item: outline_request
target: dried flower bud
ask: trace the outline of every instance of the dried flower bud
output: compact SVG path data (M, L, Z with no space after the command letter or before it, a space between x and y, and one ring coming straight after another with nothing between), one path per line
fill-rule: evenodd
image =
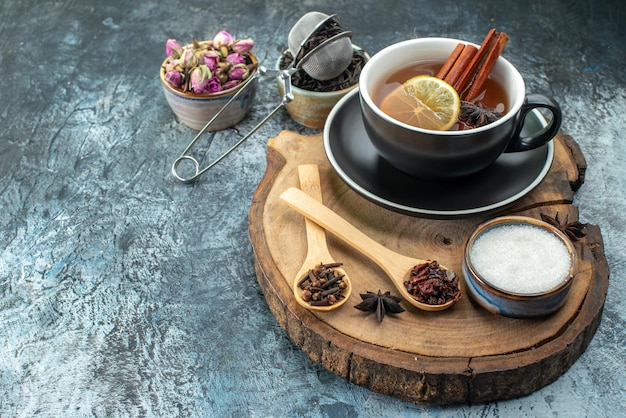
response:
M244 80L248 78L249 74L249 69L247 65L243 64L238 64L233 67L233 68L229 73L229 79L232 80Z
M204 53L204 63L212 72L216 71L217 68L220 61L220 55L216 52L211 50Z
M174 70L166 72L165 77L166 81L174 87L179 88L182 86L183 79L183 75L180 72Z
M218 71L217 74L217 76L222 84L226 83L229 79L228 73L226 72Z
M192 49L186 48L185 47L182 51L181 57L180 61L184 67L190 69L198 65L197 59Z
M204 52L203 50L195 49L194 52L194 60L195 58L196 65L200 65L204 64Z
M214 37L213 42L213 47L216 48L220 48L223 46L227 46L231 45L234 41L232 35L224 30L222 30Z
M182 66L180 66L180 61L177 59L173 59L168 61L164 64L164 68L166 73L172 71L182 69Z
M225 62L220 62L218 63L218 67L216 71L219 74L225 74L227 75L229 73L233 66L229 61L223 61Z
M211 71L209 69L206 65L199 65L192 70L190 74L190 78L191 86L194 92L199 93L205 93L208 87L209 81L212 77Z
M237 53L231 53L226 57L226 61L230 62L233 65L243 64L245 63L245 59L241 54Z
M210 79L208 84L206 88L206 92L210 93L214 93L219 92L223 90L222 85L218 77L214 75L214 77Z
M239 80L229 80L222 84L222 89L224 90L228 90L235 87L240 84L241 81Z
M236 52L240 54L244 54L250 52L254 45L254 41L250 38L246 38L248 39L238 40L232 45L232 49Z
M181 55L182 49L181 47L175 39L168 39L166 42L166 52L167 56L172 57L176 59L180 57Z

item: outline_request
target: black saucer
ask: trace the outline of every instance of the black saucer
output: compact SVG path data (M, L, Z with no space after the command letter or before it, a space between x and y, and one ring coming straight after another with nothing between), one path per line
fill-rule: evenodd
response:
M528 193L539 184L549 171L554 155L553 140L541 147L531 151L503 154L494 164L477 174L449 181L435 181L415 178L392 166L378 154L366 134L359 106L358 89L354 89L338 102L329 115L324 131L324 145L326 154L332 166L343 181L360 195L382 206L398 212L414 215L435 216L463 216L490 211L510 204ZM526 119L524 129L533 132L542 128L545 124L540 114L531 112Z

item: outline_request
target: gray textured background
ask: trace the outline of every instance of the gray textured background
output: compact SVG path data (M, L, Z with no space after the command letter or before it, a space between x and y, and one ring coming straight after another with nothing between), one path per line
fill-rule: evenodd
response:
M4 0L0 1L0 203L0 417L275 416L364 417L391 416L609 416L626 408L626 313L623 288L626 284L625 216L626 210L626 75L626 10L622 1L347 1L240 1ZM221 29L256 40L255 52L262 64L273 65L291 27L301 15L312 10L338 14L344 27L355 32L354 41L372 54L394 42L421 36L448 36L480 42L491 26L511 35L504 55L525 75L528 91L551 94L563 105L563 130L578 141L589 163L585 183L575 197L582 221L600 225L612 274L602 323L586 352L561 379L527 397L481 405L448 408L416 406L350 384L314 364L288 340L270 312L256 282L247 228L250 199L265 169L266 141L284 128L311 135L319 132L301 128L283 111L236 152L193 186L178 185L169 173L171 163L194 134L175 119L162 94L157 74L167 39L208 38ZM252 114L233 130L218 134L208 154L212 156L263 117L280 100L273 81L262 81Z

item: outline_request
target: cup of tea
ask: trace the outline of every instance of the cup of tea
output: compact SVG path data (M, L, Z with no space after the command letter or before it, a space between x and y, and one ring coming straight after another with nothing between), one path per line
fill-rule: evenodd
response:
M400 116L387 113L380 108L383 100L393 89L415 76L424 74L435 75L459 43L471 43L449 38L417 38L393 44L374 54L362 70L359 81L359 97L364 126L371 142L381 156L396 168L416 177L434 179L452 179L476 173L488 167L504 152L523 152L542 146L553 138L559 131L562 117L559 105L550 97L540 94L526 94L524 81L518 70L508 61L500 56L497 60L484 87L481 101L500 110L503 116L496 121L476 128L463 129L456 125L445 131L425 129L401 121ZM544 109L548 120L544 127L534 132L523 130L525 118L533 109Z

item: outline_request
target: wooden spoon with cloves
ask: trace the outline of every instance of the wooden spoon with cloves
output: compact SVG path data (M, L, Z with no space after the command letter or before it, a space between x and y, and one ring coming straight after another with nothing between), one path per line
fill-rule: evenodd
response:
M349 278L341 267L341 263L336 263L330 254L328 249L325 230L311 220L305 217L305 224L307 240L307 254L304 261L293 282L293 289L296 301L305 308L318 311L330 311L338 308L346 302L350 295L352 288ZM322 202L322 195L318 166L313 164L298 166L301 193L315 201Z

